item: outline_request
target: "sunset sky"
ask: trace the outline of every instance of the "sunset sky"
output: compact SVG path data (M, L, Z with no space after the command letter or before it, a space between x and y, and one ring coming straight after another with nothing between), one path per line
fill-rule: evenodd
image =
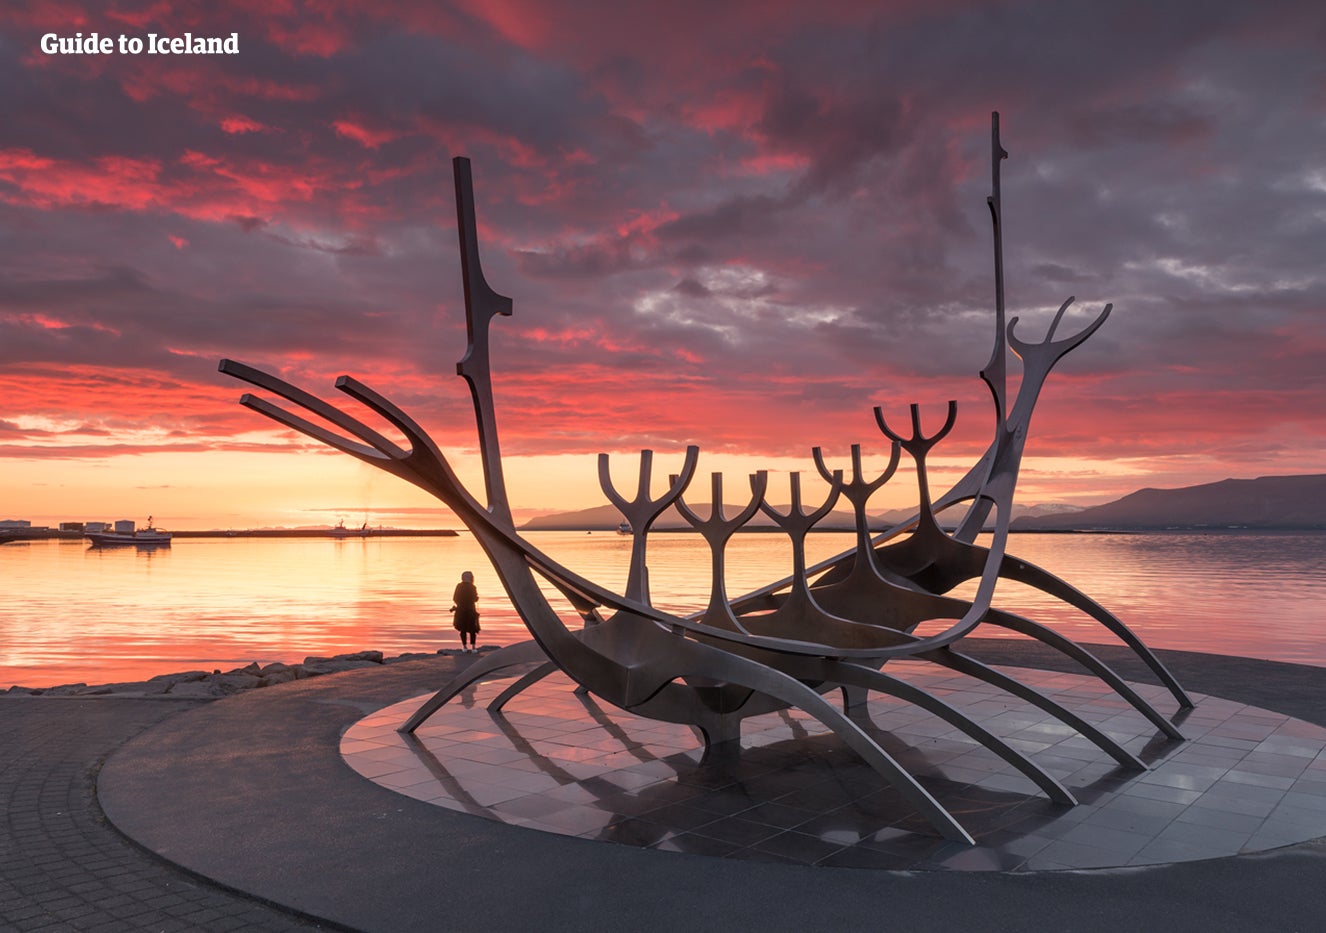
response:
M958 428L935 454L942 481L963 472L991 436L991 405L977 374L990 352L994 287L988 210L991 110L1001 112L1007 297L1024 337L1039 336L1063 299L1076 295L1074 328L1113 302L1110 321L1052 376L1033 424L1018 500L1098 503L1139 488L1326 470L1326 14L1321 2L966 0L584 2L381 0L319 3L57 0L0 7L0 517L53 521L147 517L173 528L370 521L413 526L450 523L422 492L275 427L235 402L245 388L215 371L221 356L264 367L329 398L335 376L350 372L411 411L479 489L469 397L453 369L465 346L450 157L472 158L486 274L516 311L493 325L495 388L513 503L524 514L601 505L593 455L612 451L621 486L633 481L636 451L652 447L660 480L697 443L702 474L803 469L815 444L840 464L856 442L876 467L888 449L870 411L879 404L901 425L912 401L939 424L947 398L959 400ZM238 36L238 55L44 55L42 34ZM916 487L900 475L871 506L910 504Z

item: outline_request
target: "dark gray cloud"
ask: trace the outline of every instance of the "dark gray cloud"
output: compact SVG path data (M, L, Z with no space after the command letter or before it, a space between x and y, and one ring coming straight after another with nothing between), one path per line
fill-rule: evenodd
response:
M51 61L32 55L40 14L0 14L0 361L30 379L35 366L146 372L201 389L190 422L224 433L238 422L209 408L218 379L199 374L216 355L266 360L318 380L345 368L380 377L397 396L447 420L464 412L448 378L463 339L449 156L473 158L488 277L517 303L517 318L495 324L495 349L516 405L513 446L614 445L640 417L670 423L666 395L702 386L717 410L749 408L739 443L754 451L786 448L779 406L835 417L876 387L891 398L932 389L981 399L975 376L990 348L989 111L1001 111L1008 307L1037 335L1066 296L1077 294L1078 322L1114 301L1109 324L1065 365L1063 392L1080 407L1051 416L1046 436L1069 438L1085 418L1105 425L1126 391L1153 401L1174 396L1176 417L1192 420L1195 397L1230 415L1230 437L1211 442L1231 466L1284 450L1289 429L1326 413L1304 393L1326 346L1326 276L1319 249L1326 229L1326 14L1314 3L1020 1L906 7L830 3L817 10L713 10L702 33L664 28L685 11L648 5L632 20L610 6L558 10L517 3L511 21L477 8L400 3L318 15L220 13L197 3L174 7L174 26L239 28L245 51L238 59ZM692 431L711 445L732 443L734 418ZM1141 441L1115 440L1108 456L1162 456ZM1320 432L1304 432L1297 462L1322 454ZM69 399L63 420L97 430ZM541 435L536 414L564 433ZM1280 392L1296 407L1263 404ZM1162 454L1186 457L1191 439Z

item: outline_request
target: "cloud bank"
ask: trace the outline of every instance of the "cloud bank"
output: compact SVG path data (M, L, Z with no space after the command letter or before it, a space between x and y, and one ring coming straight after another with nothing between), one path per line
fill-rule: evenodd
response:
M238 408L214 361L232 355L318 388L347 371L386 391L450 444L473 446L467 399L453 368L465 342L449 157L472 158L486 271L496 289L515 298L516 317L494 324L494 358L505 448L511 456L683 447L754 457L805 456L810 445L883 447L869 410L960 399L954 456L979 450L989 433L989 405L975 374L990 353L993 282L988 216L990 111L1001 111L1008 306L1035 334L1069 294L1083 319L1113 301L1109 324L1054 375L1035 425L1029 468L1049 493L1058 477L1082 494L1272 473L1321 472L1326 443L1326 267L1326 11L1311 2L823 2L641 3L451 2L127 2L6 7L0 26L0 458L61 460L290 443ZM40 36L70 33L240 35L238 56L43 55Z

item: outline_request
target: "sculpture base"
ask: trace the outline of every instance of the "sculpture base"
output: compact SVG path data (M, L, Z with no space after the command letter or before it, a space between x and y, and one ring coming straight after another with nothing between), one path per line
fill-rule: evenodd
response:
M1152 767L1147 773L1128 772L1065 725L992 688L919 662L897 662L886 669L944 697L1036 760L1072 790L1082 803L1070 808L1048 802L1028 779L948 725L914 707L874 695L867 709L878 739L977 839L975 848L944 841L873 771L816 721L794 710L745 720L739 753L728 742L707 756L694 729L642 719L576 695L569 681L556 674L522 694L495 717L485 706L508 682L482 682L436 713L412 738L394 731L426 697L387 707L353 725L342 738L341 755L362 776L411 797L478 816L548 832L651 848L733 858L892 869L1034 870L1139 865L1216 857L1271 848L1326 834L1326 729L1219 698L1197 696L1197 707L1179 723L1189 742L1169 742L1129 706L1092 677L1019 669L1015 674L1104 729ZM1161 710L1174 713L1174 701L1162 687L1137 686Z

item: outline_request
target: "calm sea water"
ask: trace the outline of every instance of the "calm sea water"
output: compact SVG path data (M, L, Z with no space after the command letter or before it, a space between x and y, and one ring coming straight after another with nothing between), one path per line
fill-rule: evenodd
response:
M0 620L0 687L112 682L189 669L214 669L370 649L392 654L459 646L449 615L451 591L463 570L473 570L481 595L483 644L506 644L526 636L476 542L464 533L458 538L332 539L180 539L169 550L91 549L82 543L47 541L0 546L0 574L9 588ZM1014 535L1009 550L1060 575L1110 608L1154 647L1185 649L1326 665L1326 535L1215 534L1211 535ZM709 594L708 553L699 537L687 533L650 536L651 586L655 604L682 614L702 608ZM531 533L537 545L580 574L620 591L626 576L630 540L612 533ZM786 539L776 534L736 535L729 549L729 593L735 596L781 577L791 569ZM995 603L1049 624L1080 641L1110 643L1115 640L1095 622L1024 587L1002 584ZM809 538L812 559L837 553L851 545L851 535L821 534Z

